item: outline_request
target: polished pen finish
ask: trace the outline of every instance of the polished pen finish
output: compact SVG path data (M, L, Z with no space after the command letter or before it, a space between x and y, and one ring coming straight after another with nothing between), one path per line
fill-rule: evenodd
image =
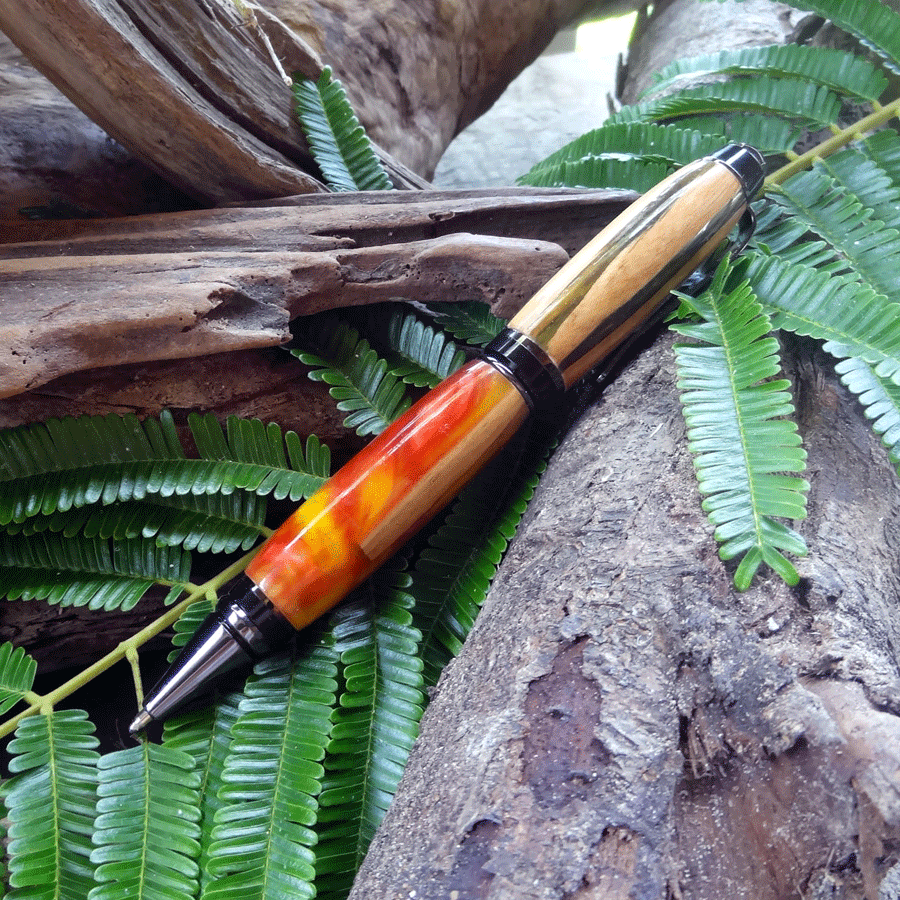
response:
M330 609L385 561L454 497L461 487L497 453L534 409L549 405L651 318L672 290L723 245L763 182L763 158L752 148L736 145L684 167L637 201L587 245L526 304L484 353L434 388L325 483L265 543L162 680L150 693L130 728L135 733L205 694L222 676L265 655L296 629L301 629Z

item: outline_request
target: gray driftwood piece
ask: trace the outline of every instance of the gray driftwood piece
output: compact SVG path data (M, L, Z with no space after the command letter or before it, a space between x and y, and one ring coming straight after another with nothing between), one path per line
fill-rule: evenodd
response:
M568 251L583 243L624 207L631 197L621 192L502 190L498 192L396 192L298 199L275 206L241 207L109 220L34 224L20 228L18 236L56 238L0 245L0 312L0 398L30 389L66 373L118 364L177 358L280 344L289 338L289 320L329 308L398 299L439 301L478 300L490 303L497 315L510 315L568 259ZM567 248L553 242L564 234Z
M398 794L359 874L352 900L370 897L650 900L781 900L794 897L871 898L900 850L900 575L900 490L896 476L848 397L818 358L804 357L798 383L813 482L810 517L801 527L811 549L797 590L766 577L743 595L734 592L699 506L676 390L671 339L663 339L636 361L570 433L552 461L462 653L447 669L432 700Z

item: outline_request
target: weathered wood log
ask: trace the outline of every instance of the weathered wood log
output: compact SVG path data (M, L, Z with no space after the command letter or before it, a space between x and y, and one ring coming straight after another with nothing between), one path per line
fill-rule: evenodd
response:
M773 900L813 894L816 884L833 884L836 897L876 898L878 883L900 850L900 681L897 651L900 628L900 485L850 398L818 357L802 357L803 431L814 477L810 519L802 527L811 550L797 590L766 576L744 595L734 592L699 506L675 385L670 338L645 353L570 433L548 469L463 652L447 669L433 697L399 792L358 876L353 897L400 897L597 898Z
M325 61L346 81L350 95L397 186L425 186L413 170L429 176L453 135L495 100L501 91L549 42L556 30L589 5L588 0L531 0L527 3L456 0L436 8L409 0L392 0L378 4L307 2L234 3L229 0L183 0L163 4L145 0L70 0L46 3L41 0L1 0L0 28L70 100L135 156L188 194L215 203L323 190L297 123L286 75L295 72L317 77Z
M207 210L123 219L33 224L9 231L20 237L74 232L75 237L0 245L0 264L3 353L0 362L0 398L26 390L69 372L117 364L179 358L282 343L289 338L288 323L293 318L329 308L398 299L442 301L475 300L489 302L497 315L509 316L568 259L567 250L536 235L562 236L573 250L585 242L631 199L621 192L392 192L307 203L301 198L278 206ZM482 228L482 234L458 233L468 227Z

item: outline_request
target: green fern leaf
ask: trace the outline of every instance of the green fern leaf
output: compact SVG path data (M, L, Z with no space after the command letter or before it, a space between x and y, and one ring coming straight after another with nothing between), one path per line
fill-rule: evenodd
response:
M564 171L571 171L576 166L584 168L592 161L624 162L623 157L645 166L655 164L649 171L662 171L666 174L671 167L686 163L720 149L723 138L674 127L668 127L640 122L611 125L589 131L538 163L524 176L518 179L519 183L534 184L572 183L563 177ZM639 190L646 173L641 171L640 182L633 187Z
M805 457L794 422L781 418L793 411L786 380L770 380L779 371L776 340L767 336L773 328L745 282L736 287L728 286L729 266L721 267L710 289L698 298L687 300L704 320L701 324L674 325L676 331L703 343L696 345L677 344L678 382L688 433L688 439L704 500L703 507L714 527L723 560L744 554L733 579L739 591L747 588L760 564L765 562L791 585L799 579L793 566L779 550L803 556L806 544L796 532L776 520L776 516L797 519L805 517L805 480L781 473L804 471Z
M66 606L87 606L91 609L132 609L154 583L185 588L189 584L190 556L176 548L159 548L153 541L133 540L112 543L103 540L65 539L53 534L41 534L30 538L0 535L0 591L11 600L39 599Z
M817 167L829 174L844 192L854 195L865 210L871 210L872 218L882 221L887 228L900 232L900 181L894 179L879 162L878 147L885 147L885 142L879 139L882 134L891 135L890 141L900 147L900 140L894 132L880 132L870 139L820 161Z
M424 704L421 663L417 655L419 632L412 627L409 609L411 598L402 591L408 579L384 569L332 615L336 649L340 655L345 689L333 717L334 725L325 762L326 774L321 795L315 862L319 897L344 897L370 842L391 801L417 733Z
M163 742L166 747L186 753L194 760L194 770L200 777L200 882L201 892L209 881L209 849L215 814L222 804L219 797L225 763L231 743L231 729L237 719L240 697L239 693L230 693L218 698L216 703L167 720L163 728Z
M620 186L643 191L654 185L674 168L716 151L735 137L720 119L711 119L694 129L641 122L608 125L589 131L535 165L517 182L536 186ZM739 139L760 149L784 151L795 144L796 130L787 122L752 118L752 127L741 117L744 126Z
M12 758L9 769L16 775L3 787L9 820L9 900L29 898L84 898L94 883L90 837L94 821L97 798L97 741L86 713L79 710L56 710L47 715L35 715L22 720L9 747Z
M606 121L609 125L627 122L660 122L700 115L705 116L738 113L754 113L786 118L807 128L826 127L837 120L841 105L838 97L826 88L797 79L782 79L762 78L738 80L721 84L704 85L686 89L667 96L625 107Z
M758 300L762 302L776 327L824 340L824 350L839 358L857 357L871 364L879 376L900 383L900 306L873 291L869 286L790 262L778 257L755 256L747 268L747 277Z
M293 431L284 436L287 462L278 428L240 420L228 423L235 447L222 437L211 460L186 460L170 415L164 412L159 419L140 422L132 415L55 420L0 432L0 524L10 533L52 530L74 537L78 532L116 537L157 536L161 544L227 550L248 545L259 531L266 508L248 497L225 498L243 490L295 499L311 495L327 478L330 461L328 452L314 436L307 441L306 454ZM263 430L267 449L266 464L246 457L245 432L254 435ZM205 434L220 427L206 421ZM137 528L144 511L147 519L139 533ZM98 507L89 514L82 512L87 507Z
M309 324L301 337L303 342L316 348L317 352L289 351L307 365L313 367L308 377L330 385L330 394L337 402L337 408L350 414L343 420L346 427L355 429L359 435L378 434L411 405L411 401L405 394L403 383L388 371L388 363L377 354L356 330L341 320L326 317Z
M463 489L438 529L428 538L428 546L417 556L407 591L414 596L413 623L421 632L425 684L435 685L445 665L459 653L480 609L509 541L513 536L546 464L549 448L547 441L531 438L524 453L515 445L506 449L494 462Z
M227 437L214 415L208 414L203 416L193 413L187 419L198 451L206 459L233 462L228 478L228 485L281 499L288 498L295 500L308 497L323 484L330 474L330 452L314 434L307 439L305 452L297 435L293 431L284 435L276 423L265 424L259 420L245 420L234 416L227 418Z
M465 362L465 354L454 345L442 332L424 324L415 314L401 307L392 312L388 324L389 340L392 353L389 360L391 374L408 384L419 387L433 387L458 369Z
M25 653L24 648L15 648L11 643L2 643L0 647L0 715L7 713L11 708L24 699L26 694L31 691L34 681L37 665L36 661Z
M301 77L295 77L293 88L297 113L314 156L327 184L335 191L387 190L393 188L389 178L381 165L364 130L355 115L340 81L333 79L331 68L326 66L317 82Z
M812 170L800 173L781 185L774 186L769 196L784 209L796 227L805 226L806 230L820 236L856 278L869 284L876 292L895 297L900 296L900 233L873 216L871 210L865 208L857 195L846 190L820 166ZM877 169L871 173L877 176Z
M725 75L779 78L796 78L828 88L838 94L863 100L878 101L887 86L887 78L868 61L853 54L838 50L792 45L774 45L727 50L676 60L654 75L651 85L643 92L642 97L670 92L679 84L686 81Z
M900 386L886 379L880 377L862 360L851 358L840 361L836 366L836 371L840 374L842 382L857 396L867 418L871 420L873 429L881 438L893 465L900 473Z
M801 0L788 4L806 11L815 12L857 38L865 45L876 52L888 68L900 74L900 16L889 7L878 0Z
M315 896L312 847L316 837L311 828L316 819L317 800L324 771L321 763L331 728L329 717L337 688L336 653L324 642L293 660L285 653L260 662L245 688L223 772L208 864L212 880L204 895L211 900L246 900L253 897L292 899Z
M201 895L211 879L209 872L209 854L215 813L222 805L219 795L225 763L231 743L231 730L238 716L239 693L231 693L218 698L217 703L166 721L163 742L168 748L186 753L195 761L195 771L200 777L199 792L200 800L201 828L199 862Z
M180 547L185 550L207 553L230 553L240 549L248 549L265 533L264 522L266 510L266 499L250 492L236 490L229 494L149 496L140 501L130 501L108 505L77 508L44 516L39 514L19 523L6 525L6 534L29 536L49 530L70 538L81 535L89 539L99 538L119 541L136 538L154 538L159 546Z
M88 900L118 900L130 896L161 900L193 900L198 888L199 868L196 860L199 854L200 818L199 775L193 771L194 761L188 754L160 745L144 743L135 747L100 757L97 815L91 860L96 866L97 885L88 896Z
M473 346L485 346L505 327L506 322L492 314L488 304L472 301L464 303L437 303L429 304L428 309L438 325L460 341Z

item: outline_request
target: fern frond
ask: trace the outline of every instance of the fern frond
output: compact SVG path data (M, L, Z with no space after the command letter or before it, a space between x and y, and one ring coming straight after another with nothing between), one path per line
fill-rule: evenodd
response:
M863 100L878 101L887 86L887 78L867 60L853 54L839 50L802 46L791 44L741 48L734 50L727 50L676 60L654 75L651 85L643 91L641 97L670 92L683 81L724 76L744 76L776 78L796 78L828 88L838 94Z
M805 517L805 480L782 473L804 471L805 457L794 422L782 417L793 411L786 380L770 380L779 372L777 341L767 336L773 327L745 282L736 287L728 286L729 267L721 267L709 291L688 301L705 321L700 324L673 325L674 330L703 343L694 345L676 344L678 378L689 443L704 500L703 507L714 527L723 560L744 554L733 578L738 590L746 589L763 561L789 583L796 583L799 575L780 550L803 556L807 548L799 534L776 520L776 516L797 519Z
M261 661L246 686L224 767L208 863L212 880L204 896L212 899L265 897L291 899L315 896L312 850L318 795L324 770L321 763L331 728L330 715L337 688L336 653L324 642L293 660L287 653Z
M331 385L329 393L337 402L338 409L350 413L343 422L346 427L355 429L359 435L372 435L380 433L412 403L405 393L403 383L388 371L388 365L353 328L343 321L326 316L314 323L309 323L299 340L316 348L316 352L293 350L289 351L307 365L313 367L309 374L310 379Z
M186 753L194 759L194 771L200 776L199 791L200 800L201 828L199 861L201 893L210 880L208 868L210 843L215 813L222 805L219 795L225 763L231 743L231 730L238 716L239 693L235 692L219 697L215 703L202 709L187 713L165 722L163 738L164 745L174 750Z
M789 4L805 11L815 12L857 38L866 46L875 51L889 69L900 74L900 16L888 6L878 0L800 0L796 2L789 0Z
M66 539L54 534L40 534L29 538L0 535L0 592L11 600L39 599L66 606L87 606L91 609L132 609L154 583L185 587L189 584L190 556L177 548L156 547L155 542L138 539L112 543L105 541L80 538Z
M391 374L408 384L418 387L433 387L458 369L465 362L465 353L457 348L443 333L425 324L412 312L404 308L397 308L391 314L388 325L388 335L392 353L389 361Z
M325 763L326 770L317 825L318 842L315 848L315 866L320 897L344 897L369 844L390 803L416 737L424 703L422 688L422 665L417 655L419 632L411 626L410 597L402 591L407 580L387 570L370 580L357 594L355 600L340 606L332 617L335 648L340 655L345 689L333 717L334 723Z
M473 346L484 346L496 337L506 324L502 319L493 315L488 304L473 301L461 303L434 303L428 305L428 310L433 316L437 324L460 341Z
M336 191L387 190L393 188L390 179L379 161L365 132L355 115L340 81L332 78L332 70L326 66L317 82L299 76L295 77L293 87L296 110L314 157L329 187Z
M890 141L900 147L900 138L892 131L879 132L871 138L821 161L817 166L827 172L843 190L855 196L864 208L871 211L873 218L882 222L890 229L900 230L900 181L895 180L880 163L877 148L885 146L885 142L879 139L882 134L891 136Z
M217 515L208 500L193 500L198 495L228 495L238 489L296 499L310 495L327 478L330 462L327 451L316 438L308 439L305 452L293 431L284 436L288 462L279 446L281 429L236 419L229 427L235 436L234 447L225 440L211 442L217 455L205 460L186 459L170 414L164 412L158 420L139 421L133 416L80 417L57 420L0 431L0 526L23 523L33 518L52 517L88 506L114 504L177 497L180 508L211 516L211 528ZM244 457L245 430L255 435L263 428L268 447L267 464ZM56 517L45 523L36 523L35 528L68 529L67 519ZM118 514L110 511L103 529L108 530ZM218 500L227 520L235 510ZM166 512L158 511L154 520L167 519ZM70 525L88 520L75 516ZM214 428L204 419L206 434ZM129 513L123 510L123 524Z
M80 710L56 710L22 719L8 748L12 756L9 768L15 775L4 787L9 822L8 839L10 900L30 898L86 897L94 882L94 869L90 859L97 790L98 742L86 713Z
M187 420L197 448L204 459L235 463L224 468L228 473L228 485L281 499L288 498L295 500L308 497L323 484L330 474L330 450L314 435L310 435L306 443L305 451L296 433L290 432L284 435L276 423L265 423L256 419L249 420L231 416L226 420L227 436L214 416L192 413Z
M423 660L425 685L435 685L445 665L459 653L483 603L498 566L533 494L541 473L546 466L549 449L547 442L532 437L520 459L513 458L521 451L515 446L509 448L461 491L441 525L428 539L428 545L418 556L410 574L411 580L406 590L415 597L412 622L422 633L421 656ZM514 472L510 490L510 469Z
M665 171L674 166L686 163L720 149L722 144L722 138L676 127L666 127L650 123L640 122L604 126L585 133L535 165L526 175L518 179L519 183L534 184L536 179L544 183L563 182L563 166L585 166L589 161L604 159L622 162L629 159L646 165L652 163L665 166Z
M754 113L786 118L805 127L813 128L826 126L836 121L840 111L840 99L826 88L795 79L744 79L721 84L703 85L686 89L664 97L624 107L606 121L608 125L629 122L659 122L675 120L689 116L704 116L735 113Z
M198 887L199 870L197 859L199 852L200 821L199 775L193 771L194 761L188 754L163 746L144 742L140 746L102 756L99 761L97 816L91 860L96 866L97 885L88 896L88 900L119 900L127 896L161 900L193 900Z
M755 295L772 317L774 326L823 340L825 350L838 358L857 357L872 365L878 375L900 384L900 306L875 292L869 286L790 262L776 256L755 256L747 269L747 276Z
M0 715L5 714L19 702L23 700L26 694L32 689L37 667L36 661L26 653L23 648L17 648L7 642L0 645Z
M94 505L55 513L49 516L37 515L6 527L6 534L30 536L45 531L57 532L68 538L77 537L123 540L137 538L154 538L159 546L180 547L185 550L207 553L230 553L240 549L249 549L265 532L266 499L254 493L234 489L230 494L173 495L169 497L151 495L140 501L130 501L103 506Z
M801 225L824 240L834 253L858 279L867 283L877 292L892 297L900 297L900 233L872 215L872 211L865 207L855 192L847 191L819 165L810 170L800 173L782 184L773 186L769 195L788 215L796 227ZM863 169L857 170L857 189L873 190L878 182L878 170L874 168L869 171L874 178L871 186L862 181Z
M880 437L887 450L892 464L900 473L900 386L884 378L879 377L868 364L858 359L850 358L838 362L835 368L841 377L841 381L857 396L867 418L871 420L871 427Z

